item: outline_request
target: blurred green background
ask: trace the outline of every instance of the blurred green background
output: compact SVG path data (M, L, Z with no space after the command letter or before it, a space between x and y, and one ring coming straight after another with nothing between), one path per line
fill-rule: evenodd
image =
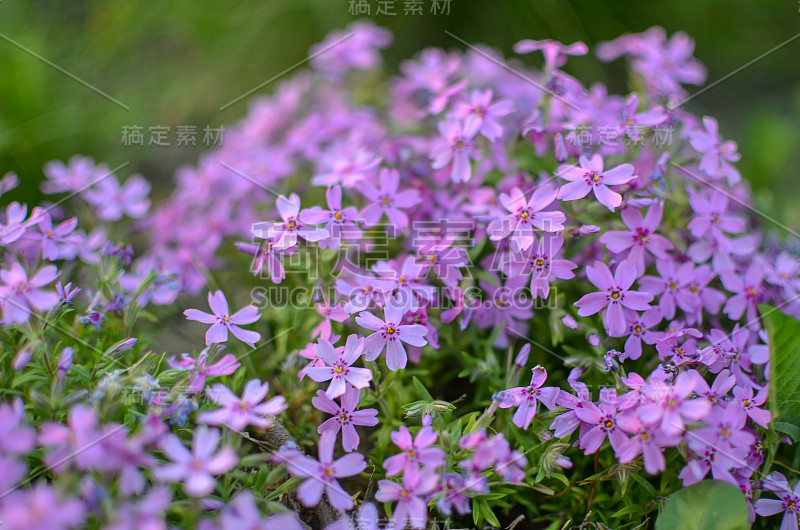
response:
M140 171L154 183L157 195L167 193L175 168L194 161L203 147L201 129L234 122L247 111L246 99L220 112L221 106L304 59L310 45L354 20L348 0L296 0L236 1L172 0L168 2L0 0L0 175L14 169L24 183L13 199L37 201L42 164L51 159L66 159L79 152L115 167L130 160L121 176ZM386 55L389 70L424 46L462 47L445 30L469 42L495 46L510 56L513 43L523 38L554 38L568 43L580 39L590 44L660 24L670 33L683 29L696 40L695 54L709 69L708 84L717 81L800 32L798 2L759 0L645 2L630 0L503 0L451 0L449 15L430 13L431 0L423 0L424 15L403 15L405 0L393 0L395 16L377 15L378 0L370 0L373 20L395 31L395 43ZM723 136L738 141L743 160L737 165L756 190L760 209L792 227L800 228L798 168L800 77L796 62L800 37L692 100L685 106L693 112L717 117ZM590 56L572 59L567 69L584 82L605 81L615 91L626 92L623 62L604 66ZM170 126L171 147L121 145L123 126ZM130 108L125 110L22 49L20 45L68 71ZM178 125L197 125L197 148L174 146ZM528 56L524 60L538 64L538 57ZM257 92L268 93L274 84Z

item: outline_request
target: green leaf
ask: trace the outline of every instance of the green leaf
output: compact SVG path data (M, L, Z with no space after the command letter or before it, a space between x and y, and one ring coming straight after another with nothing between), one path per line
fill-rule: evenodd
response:
M681 489L669 496L665 505L656 522L656 530L746 530L751 527L748 521L749 512L744 495L737 487L723 481L715 480L705 480L690 487Z
M412 380L417 393L429 402L433 401L433 397L425 387L418 379L416 376L412 376Z
M770 378L769 407L773 414L775 429L789 435L796 441L800 440L800 322L773 307L760 304L759 308L767 330L770 353Z

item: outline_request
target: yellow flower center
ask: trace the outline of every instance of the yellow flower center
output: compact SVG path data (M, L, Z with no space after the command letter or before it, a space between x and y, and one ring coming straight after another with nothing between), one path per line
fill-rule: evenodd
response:
M295 221L290 221L292 222L289 222L287 226L288 226L289 229L292 229L296 227L296 225Z
M334 368L334 372L337 373L342 373L344 371L343 367L339 366L337 366Z
M642 327L638 325L636 327L635 325L634 331L637 333L641 333L642 329Z
M392 327L388 327L387 326L386 331L389 334L393 334L395 333L395 329Z
M618 299L620 295L618 291L614 290L616 291L612 291L610 296L611 296L612 299Z
M697 293L698 289L695 285L693 285L690 287L690 291L693 293Z
M341 213L337 212L334 214L334 218L341 221L342 217Z
M610 420L606 420L605 425L606 428L611 428L613 426L613 422Z
M343 413L342 412L339 416L341 421L346 421L347 419L347 415Z
M521 218L527 218L529 217L529 213L527 211L523 211L520 215Z
M385 198L382 200L383 204L384 204L388 205L390 201L389 198Z

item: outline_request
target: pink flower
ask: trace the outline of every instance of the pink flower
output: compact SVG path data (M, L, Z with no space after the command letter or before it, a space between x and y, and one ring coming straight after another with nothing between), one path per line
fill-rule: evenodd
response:
M229 375L233 373L239 368L240 364L233 354L227 354L213 364L208 365L208 360L209 350L205 349L196 360L184 352L180 361L176 361L174 356L168 359L167 363L173 368L191 372L186 393L198 393L204 388L206 376L218 376Z
M780 499L760 498L755 503L755 510L758 515L765 517L771 516L783 512L784 516L779 530L793 530L798 528L798 517L800 514L800 482L798 482L792 490L785 476L778 472L774 472L764 480L765 489L774 492Z
M689 396L694 393L696 376L688 372L683 372L677 376L672 386L660 381L653 381L644 389L644 393L652 401L639 407L636 414L647 424L659 424L662 431L668 434L681 434L685 428L685 423L703 419L711 409L711 405L709 401L703 398L690 398Z
M401 210L413 207L421 202L419 191L412 189L397 192L400 178L397 169L382 169L380 173L380 189L376 188L371 182L365 181L359 185L359 189L370 202L360 213L364 220L364 226L368 228L376 225L384 213L397 230L401 230L408 226L408 216Z
M279 256L291 256L297 248L293 247L284 249L279 249L275 247L276 241L272 238L268 238L258 245L239 242L233 244L240 250L255 257L254 258L251 267L251 272L256 275L260 274L263 268L266 267L266 271L273 283L278 284L286 277L284 268Z
M61 500L53 487L46 485L38 485L30 490L17 490L10 493L0 501L0 519L3 524L4 530L63 530L82 527L85 523L86 511L82 502L76 498Z
M512 250L517 253L526 250L535 243L534 227L547 232L555 232L563 230L566 217L563 212L541 211L552 203L556 199L557 189L548 183L537 187L530 200L526 201L525 196L519 188L512 188L511 195L501 194L499 200L510 214L490 222L486 230L491 240L498 241L511 235L510 242Z
M27 233L26 238L41 241L41 249L42 257L50 261L67 258L72 254L72 250L82 239L80 235L74 233L78 223L77 218L71 218L55 226L48 211L37 207L33 212L28 222L37 222L38 233Z
M314 352L319 359L324 362L324 366L312 366L305 369L304 373L317 382L331 381L325 395L332 399L344 394L349 384L358 389L367 388L372 378L372 372L367 368L361 368L351 366L361 357L364 347L364 339L352 333L348 338L341 356L329 341L324 339L319 339L318 344L313 346Z
M19 263L12 263L10 269L0 271L0 278L5 283L0 289L0 307L3 313L3 324L8 325L16 323L21 324L27 322L32 311L46 311L52 309L59 301L58 296L55 291L49 291L40 288L53 282L59 273L56 267L52 265L46 266L41 269L29 280L24 268Z
M554 278L563 279L571 279L576 275L572 272L577 266L573 261L561 259L555 259L563 244L563 234L543 234L537 246L533 246L528 250L514 256L512 260L506 264L507 274L511 277L530 275L530 289L534 298L548 298L550 291L550 283Z
M374 426L378 424L377 416L378 412L375 408L356 410L360 396L360 391L350 386L340 398L340 405L338 405L321 390L317 391L317 396L311 399L314 407L333 416L322 423L318 428L318 434L323 435L331 435L335 437L341 429L342 435L342 444L345 452L351 452L357 449L360 442L359 436L355 426Z
M103 446L100 442L112 429L106 425L105 433L101 430L95 410L85 405L76 405L69 410L66 425L52 422L42 425L39 436L39 443L50 448L45 457L45 462L59 472L65 469L72 463L79 469L85 470L102 468L107 462L107 454Z
M430 301L434 299L437 290L432 286L423 284L421 280L425 277L426 267L425 263L418 263L414 256L407 256L397 271L399 263L382 261L375 264L372 269L385 281L384 285L390 284L394 293L394 298L389 301L400 306L403 311L418 311L420 299Z
M416 529L424 529L427 524L428 509L427 504L428 498L438 485L439 475L429 470L423 470L422 472L403 475L403 485L389 480L380 480L378 484L379 489L375 495L376 500L386 503L395 501L399 504L395 506L390 524L392 528L405 528L407 524Z
M627 262L623 262L618 265L613 276L605 263L596 260L594 267L588 266L586 270L587 277L601 291L585 295L575 303L579 316L587 316L592 315L607 307L603 317L605 325L612 336L621 336L625 331L627 326L623 306L638 311L649 309L649 302L653 300L653 296L648 293L643 293L629 290L636 278L635 268Z
M662 205L652 205L643 219L639 209L631 208L622 209L621 216L629 231L610 231L603 234L600 238L600 242L606 245L611 252L617 254L625 250L630 249L626 259L636 266L637 274L642 275L645 271L645 249L658 258L664 259L668 257L667 251L674 249L672 243L662 236L654 233L661 221L662 215Z
M428 330L423 326L418 324L402 325L403 311L390 301L384 308L386 320L382 320L368 312L361 312L356 318L357 324L375 332L365 338L364 344L365 356L368 361L374 361L386 347L386 360L388 368L393 371L406 366L407 362L407 355L402 343L406 343L413 346L424 346L428 343L424 337Z
M120 185L116 177L112 175L98 182L96 188L87 190L84 194L85 200L96 209L98 219L114 221L121 220L124 214L133 219L139 219L146 215L150 207L150 201L148 197L151 187L148 181L138 174L128 178L124 185Z
M224 425L237 432L242 431L246 426L251 425L261 428L265 428L272 424L275 416L287 409L284 396L276 396L262 403L269 389L268 383L262 383L257 379L252 379L246 385L242 397L238 397L224 384L218 383L209 388L207 392L210 399L222 408L211 411L200 413L197 418L199 422L211 425Z
M436 141L431 152L432 165L433 169L441 169L451 164L451 180L455 182L468 182L472 175L470 160L476 158L476 151L472 139L478 131L479 122L472 120L465 120L449 119L439 123L439 131L442 138Z
M246 306L231 316L225 294L221 291L208 293L208 303L214 314L206 313L196 309L189 309L183 312L188 319L211 325L206 334L206 345L228 342L228 330L237 338L251 347L261 338L259 333L242 329L238 326L254 323L260 318L257 307L253 305Z
M319 247L334 250L338 250L342 238L351 242L358 241L362 235L362 231L354 221L360 216L358 211L353 205L342 209L342 188L337 184L325 191L329 210L320 210L312 214L310 209L306 215L307 222L318 221L325 224L324 228L329 232L330 236L319 241ZM359 182L359 186L364 184Z
M172 463L153 469L153 477L160 481L173 483L178 482L183 484L183 488L187 495L194 497L205 497L213 491L215 485L214 476L229 472L236 466L238 458L232 448L225 446L215 453L220 440L220 432L216 429L210 429L205 426L200 426L194 432L192 448L190 452L176 435L169 434L161 442L161 447L165 455Z
M387 476L397 476L402 470L406 475L410 474L419 473L420 466L424 468L437 468L443 465L445 456L444 451L437 447L431 447L438 439L437 433L429 426L423 426L417 433L416 437L412 438L411 432L402 424L398 431L392 431L391 436L392 442L403 451L402 453L386 458L383 463Z
M301 502L308 507L316 506L320 502L323 492L327 493L327 498L333 507L342 512L351 510L354 505L352 498L340 485L337 479L355 476L362 472L367 466L363 456L359 453L350 453L334 461L333 456L336 435L325 435L320 438L318 449L318 460L314 460L302 454L295 449L283 448L272 458L276 461L286 463L289 472L296 476L307 479L298 488L297 495Z
M580 167L569 165L561 165L555 175L571 182L559 188L558 199L569 201L584 198L591 190L599 202L606 206L612 212L622 204L622 196L608 188L609 185L620 185L636 178L632 164L624 164L603 172L603 159L599 154L595 154L590 159L583 156L579 159Z
M579 56L586 55L588 48L585 43L578 41L569 45L565 45L557 41L549 39L537 40L524 39L516 43L513 48L514 52L518 54L526 54L535 51L542 51L545 59L545 68L548 72L555 68L563 66L566 62L568 56Z
M469 263L469 258L465 248L452 246L455 241L455 236L447 235L439 241L429 242L422 244L419 250L419 255L429 270L433 270L446 285L452 287L457 285L464 277L458 268L467 266Z
M504 116L513 112L513 103L509 100L502 100L493 104L491 103L493 95L492 89L487 89L483 91L472 91L469 103L463 102L454 106L453 116L465 120L464 128L468 130L477 130L492 143L503 134L503 129L497 122L496 118Z
M616 418L618 413L616 389L610 388L603 388L600 392L600 400L598 405L587 401L582 401L580 406L574 409L576 416L586 424L586 429L581 429L580 447L585 450L585 454L591 454L597 451L607 437L615 452L620 450L628 438L617 425Z
M712 178L725 177L729 185L733 186L741 180L741 175L737 169L730 164L740 160L740 155L737 151L737 144L733 141L722 141L718 131L718 122L713 118L705 116L703 120L704 129L695 129L690 134L690 142L692 146L698 153L703 154L700 164L698 168Z
M277 250L282 250L294 247L298 244L298 238L311 242L317 242L330 236L329 230L309 225L318 224L323 221L318 219L313 210L300 211L300 199L297 194L291 194L289 199L282 195L277 198L276 205L283 222L273 223L259 223L253 226L252 232L254 236L264 239L271 239L275 241L274 245ZM306 217L311 218L306 221Z
M529 386L511 388L502 391L494 397L500 408L518 407L513 417L512 422L521 429L528 429L536 413L538 401L542 403L550 410L554 410L556 406L556 400L561 390L556 387L541 387L547 377L547 372L542 366L538 365L532 369L532 378Z

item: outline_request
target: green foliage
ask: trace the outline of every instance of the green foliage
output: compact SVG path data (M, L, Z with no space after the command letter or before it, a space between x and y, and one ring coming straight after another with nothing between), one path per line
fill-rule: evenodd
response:
M800 322L777 309L766 305L761 305L760 310L767 330L770 353L770 378L769 407L773 414L774 428L789 435L796 441L800 440Z

